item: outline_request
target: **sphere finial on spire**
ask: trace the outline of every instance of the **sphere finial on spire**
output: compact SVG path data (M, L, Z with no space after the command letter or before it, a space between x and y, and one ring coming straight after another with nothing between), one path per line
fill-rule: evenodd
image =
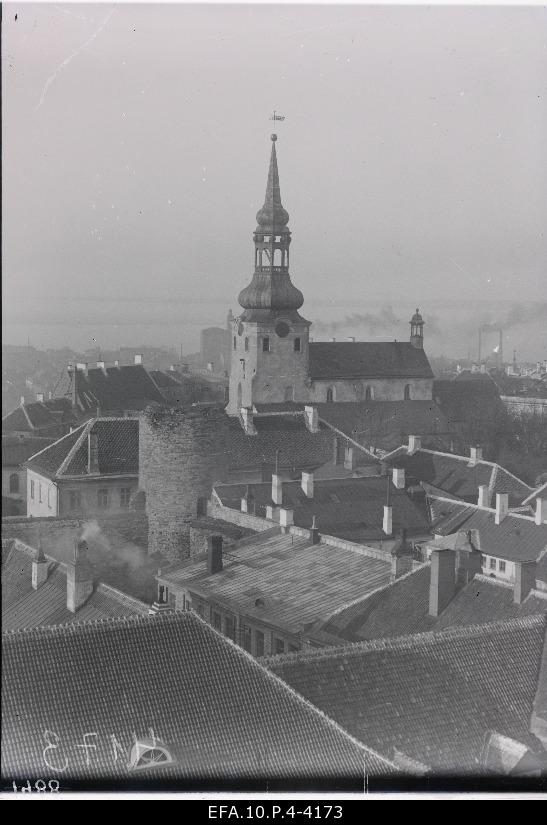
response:
M277 134L273 133L271 135L271 141L273 142L277 141Z

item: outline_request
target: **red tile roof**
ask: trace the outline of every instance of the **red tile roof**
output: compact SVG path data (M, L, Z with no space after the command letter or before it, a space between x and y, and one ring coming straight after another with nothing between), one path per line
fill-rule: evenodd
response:
M359 740L365 741L390 758L396 750L432 768L436 774L481 774L484 745L489 732L496 731L537 749L537 741L530 735L529 726L538 684L540 662L544 643L547 616L533 616L509 621L422 634L270 659L265 662L275 673Z
M175 780L179 791L205 783L216 788L241 787L255 779L262 788L287 790L301 782L316 788L335 788L338 777L344 787L362 788L364 760L370 773L394 772L394 766L358 743L239 648L189 612L170 612L151 617L136 617L3 634L3 774L12 778L38 778L49 772L43 756L62 756L45 751L44 731L48 729L61 745L68 764L60 777L64 786L78 780L100 783L115 779L117 789L129 783L145 786ZM168 764L137 770L128 768L128 756L135 737L159 737L173 759ZM77 747L85 732L95 733L87 740L97 746L86 753Z
M311 379L379 378L433 378L433 374L426 355L422 349L417 349L408 342L314 342L309 344L309 370Z

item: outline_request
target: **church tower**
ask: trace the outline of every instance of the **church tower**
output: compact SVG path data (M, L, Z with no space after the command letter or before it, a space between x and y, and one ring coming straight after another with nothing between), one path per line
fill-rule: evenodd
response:
M242 407L250 407L255 403L277 403L285 401L304 401L308 400L309 322L297 312L304 302L303 294L292 284L289 273L289 252L291 233L288 227L289 215L282 205L281 200L276 151L277 136L273 133L269 171L264 206L256 213L257 225L253 237L255 252L255 267L252 282L239 294L238 301L244 312L233 320L231 335L231 362L228 413L236 416Z
M423 332L424 322L418 308L412 317L410 322L411 329L410 342L412 346L418 349L423 349Z

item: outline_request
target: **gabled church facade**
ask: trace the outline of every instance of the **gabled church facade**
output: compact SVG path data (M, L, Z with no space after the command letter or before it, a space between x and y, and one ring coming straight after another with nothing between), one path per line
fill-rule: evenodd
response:
M231 362L228 413L234 415L256 404L272 404L293 401L303 403L372 400L432 400L433 374L423 347L423 320L418 310L410 321L411 333L409 342L309 342L310 323L299 312L304 302L303 293L292 284L289 272L289 253L291 234L288 225L289 215L282 206L276 150L277 135L271 135L272 146L265 201L257 216L257 225L253 237L255 249L255 270L251 282L239 295L238 300L243 312L231 322Z

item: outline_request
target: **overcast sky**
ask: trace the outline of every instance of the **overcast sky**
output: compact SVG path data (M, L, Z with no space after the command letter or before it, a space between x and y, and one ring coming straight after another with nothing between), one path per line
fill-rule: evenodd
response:
M444 299L461 300L471 309L483 300L547 300L547 11L542 8L449 8L96 5L3 5L3 252L5 337L15 343L34 335L36 344L80 346L95 324L109 344L139 342L144 335L160 344L169 339L162 325L220 323L253 273L252 233L265 190L273 108L287 117L276 129L282 196L293 234L290 274L305 296L304 315L327 317L330 305L365 313L372 304L435 306Z

